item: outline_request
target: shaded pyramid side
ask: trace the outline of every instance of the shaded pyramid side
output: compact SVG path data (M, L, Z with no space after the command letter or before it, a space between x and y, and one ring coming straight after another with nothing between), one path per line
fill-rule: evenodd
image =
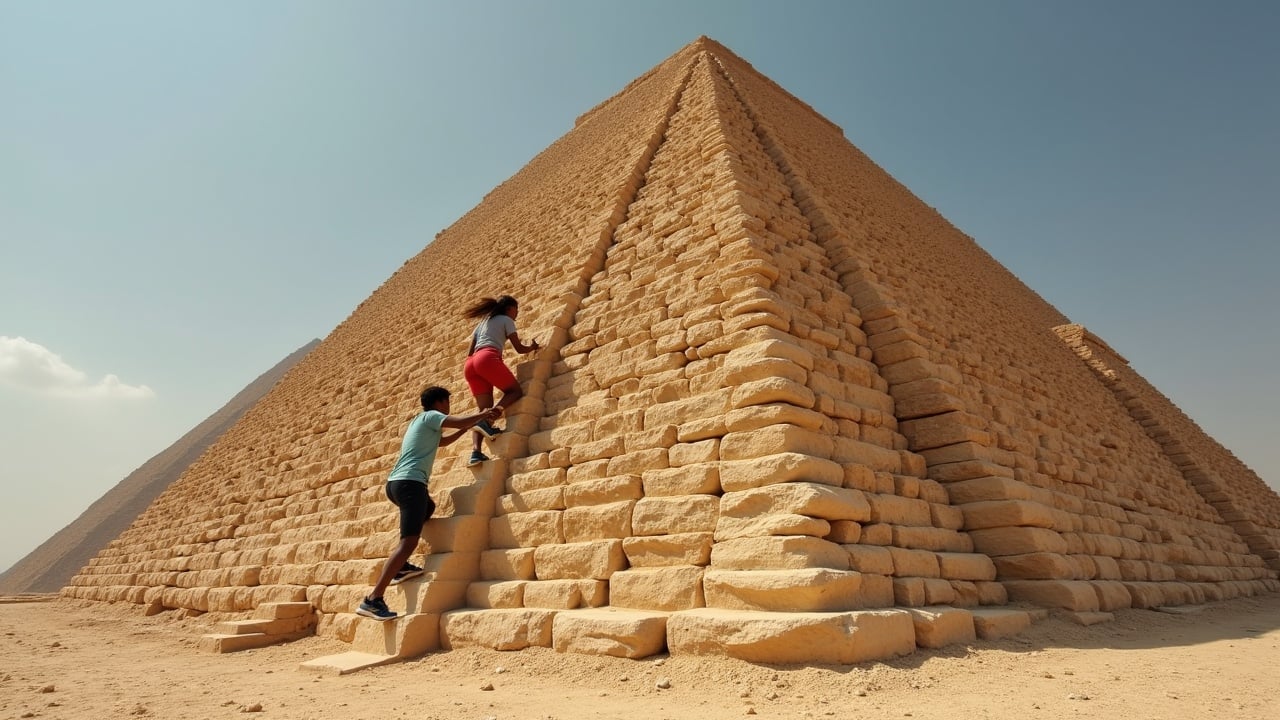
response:
M43 593L57 592L96 554L123 531L167 487L298 362L319 343L318 338L297 349L245 387L214 413L120 481L70 523L57 532L0 576L0 593L36 592Z
M1188 481L1242 537L1254 553L1266 560L1273 569L1280 570L1280 497L1254 472L1202 429L1166 397L1132 369L1126 360L1098 338L1078 324L1056 327L1057 332L1124 405L1132 416L1177 465Z
M822 239L833 247L841 280L860 311L881 373L889 382L897 419L911 449L926 458L928 476L944 482L953 503L961 508L976 549L992 556L1012 596L1080 609L1114 605L1186 602L1256 590L1253 581L1275 579L1236 531L1186 482L1176 464L1052 332L1067 319L847 142L833 126L810 113L794 112L794 99L730 52L716 53L747 104L767 147L786 173L794 193Z

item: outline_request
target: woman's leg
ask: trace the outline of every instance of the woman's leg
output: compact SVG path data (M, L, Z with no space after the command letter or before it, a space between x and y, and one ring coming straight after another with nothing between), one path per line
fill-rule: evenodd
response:
M478 410L483 411L493 407L494 403L494 397L491 392L486 394L478 394L474 396ZM480 433L472 432L473 444L473 452L480 452L482 448L482 441L483 437Z
M507 408L519 400L523 396L523 392L519 384L517 383L507 388L503 389L503 394L501 399L498 403L498 407L502 410L504 415Z

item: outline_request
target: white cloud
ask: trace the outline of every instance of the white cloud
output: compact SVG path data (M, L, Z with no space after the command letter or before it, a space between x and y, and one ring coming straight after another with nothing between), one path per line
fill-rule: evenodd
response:
M133 398L154 398L154 392L145 385L135 386L122 383L116 375L109 374L93 384L85 373L69 365L58 355L43 346L20 337L14 338L0 335L0 383L44 394L66 397Z

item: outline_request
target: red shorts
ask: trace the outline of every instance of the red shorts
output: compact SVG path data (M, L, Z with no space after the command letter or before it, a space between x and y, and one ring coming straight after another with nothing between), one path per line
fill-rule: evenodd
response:
M501 353L494 347L483 347L467 358L464 367L464 376L473 396L492 394L495 388L505 391L518 385L515 377L503 362Z

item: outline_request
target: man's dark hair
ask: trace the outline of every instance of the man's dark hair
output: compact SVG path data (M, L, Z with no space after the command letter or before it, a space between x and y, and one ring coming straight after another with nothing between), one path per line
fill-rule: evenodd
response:
M421 394L420 398L423 409L427 410L437 403L450 397L451 393L445 388L438 386L432 386L425 389Z

